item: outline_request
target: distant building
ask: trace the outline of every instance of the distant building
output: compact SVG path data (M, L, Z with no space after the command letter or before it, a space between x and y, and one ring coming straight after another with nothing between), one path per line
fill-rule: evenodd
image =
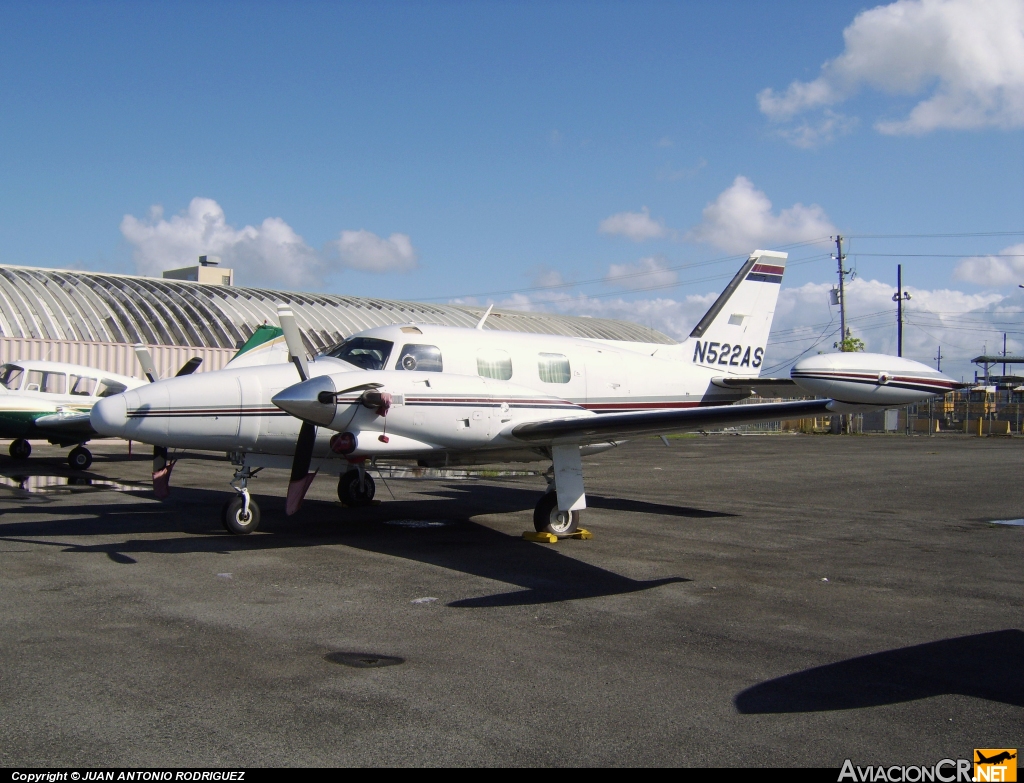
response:
M188 281L214 285L223 285L228 286L233 285L233 269L220 267L220 258L216 256L204 256L199 256L199 262L197 266L164 271L162 275L163 279L170 279Z

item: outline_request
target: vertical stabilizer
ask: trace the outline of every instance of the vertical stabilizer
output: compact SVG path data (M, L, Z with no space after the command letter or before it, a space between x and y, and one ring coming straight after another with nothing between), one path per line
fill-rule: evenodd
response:
M759 374L762 364L788 254L773 251L755 250L697 325L683 344L683 355L697 365L712 368L724 374L755 376Z
M231 367L253 366L258 365L284 363L288 362L288 350L283 331L280 327L264 324L256 328L253 334L226 366Z

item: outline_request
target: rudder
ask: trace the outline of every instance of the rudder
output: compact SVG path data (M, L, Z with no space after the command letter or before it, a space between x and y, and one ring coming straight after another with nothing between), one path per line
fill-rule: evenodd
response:
M745 375L758 375L762 364L788 254L756 249L748 258L729 284L702 318L683 345L685 358L691 358L694 364L709 367L728 374Z

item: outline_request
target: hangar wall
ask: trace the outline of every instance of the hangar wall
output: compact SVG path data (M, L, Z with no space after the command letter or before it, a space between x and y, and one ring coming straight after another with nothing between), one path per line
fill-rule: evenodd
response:
M127 343L93 342L66 340L47 340L0 337L0 361L35 360L56 361L84 365L124 375L141 378L143 374L132 345ZM149 349L159 376L165 378L174 375L190 358L197 357L204 359L199 371L210 371L221 369L236 353L235 349L150 345Z
M424 323L473 328L484 311L482 307L430 304L328 294L314 294L201 283L180 280L66 270L0 265L0 358L4 361L32 358L74 362L141 377L131 346L141 342L149 347L161 377L174 373L187 359L197 355L204 360L199 371L220 369L260 324L276 322L278 304L290 305L309 353L316 355L362 329L398 323ZM672 338L651 329L625 321L495 309L484 327L490 330L539 333L656 344L675 344Z

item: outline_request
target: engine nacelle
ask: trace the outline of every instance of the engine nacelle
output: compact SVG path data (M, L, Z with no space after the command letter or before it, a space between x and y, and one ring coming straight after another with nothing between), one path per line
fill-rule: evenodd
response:
M960 388L961 384L924 364L904 358L881 354L850 352L815 355L799 361L791 371L791 377L799 387L815 395L831 398L839 402L860 405L897 406L916 403Z

